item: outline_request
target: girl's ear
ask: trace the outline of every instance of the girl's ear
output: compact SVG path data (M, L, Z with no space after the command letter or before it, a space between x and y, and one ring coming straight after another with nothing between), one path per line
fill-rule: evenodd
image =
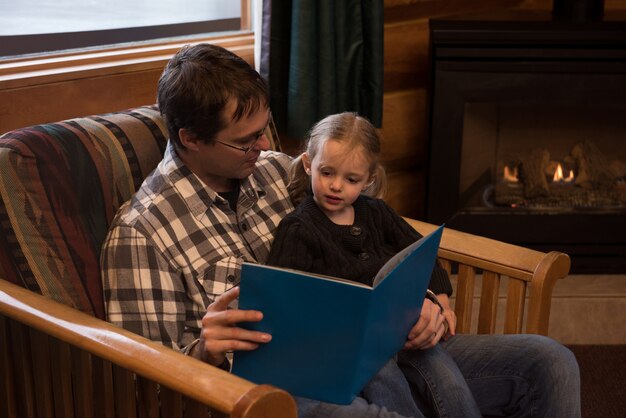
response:
M309 157L308 153L304 152L301 156L302 163L305 171L307 175L310 175L311 173L311 161Z
M368 190L374 183L376 179L376 176L374 175L370 175L367 184L366 182L362 189L362 192Z

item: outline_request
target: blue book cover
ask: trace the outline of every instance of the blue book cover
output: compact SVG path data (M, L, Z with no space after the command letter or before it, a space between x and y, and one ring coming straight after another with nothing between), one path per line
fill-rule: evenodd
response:
M443 226L404 249L383 266L376 277L372 287L350 281L293 270L244 262L241 274L239 308L259 310L265 315L259 323L242 323L241 327L270 333L273 339L254 351L236 351L233 362L233 373L258 384L270 384L285 389L293 395L339 404L349 404L383 365L403 347L409 332L418 319L435 262Z

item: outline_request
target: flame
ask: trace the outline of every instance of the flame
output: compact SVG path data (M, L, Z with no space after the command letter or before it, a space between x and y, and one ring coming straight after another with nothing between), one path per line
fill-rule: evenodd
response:
M573 170L570 170L568 176L564 177L563 171L562 167L560 163L558 163L552 181L555 182L569 182L573 181L574 177L574 175Z
M504 168L504 180L508 182L517 182L519 181L518 176L518 172L517 167L513 167L512 169L505 165Z

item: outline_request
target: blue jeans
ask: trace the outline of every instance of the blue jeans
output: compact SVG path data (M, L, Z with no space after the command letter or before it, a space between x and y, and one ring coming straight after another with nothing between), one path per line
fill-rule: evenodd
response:
M404 380L394 371L385 366L381 379L395 379L395 389L390 392L395 396L389 399L389 388L372 385L376 378L362 392L363 397L357 398L351 405L335 405L296 397L300 417L406 417L410 416L423 417L421 411L428 416L451 417L478 417L482 415L517 417L580 417L580 379L578 365L571 351L550 338L534 335L457 335L446 342L442 342L434 349L419 351L402 351L398 357L398 365L401 369ZM410 413L410 404L407 400L405 382L409 386L419 411ZM400 401L399 409L393 404Z
M578 364L572 351L547 336L523 335L460 335L440 344L449 355L449 360L455 363L466 381L481 414L491 416L524 417L581 417L580 390L580 376ZM438 411L439 416L446 417L469 416L465 410ZM432 392L436 399L448 395L447 386L439 386L440 390ZM446 405L459 404L446 400Z
M341 418L364 417L391 418L401 418L408 417L423 418L413 399L410 386L396 363L395 359L391 359L367 384L356 399L350 405L341 405L326 403L305 398L295 397L298 408L298 417L303 418L326 417Z
M403 350L398 355L398 365L409 384L416 404L423 415L430 417L451 417L478 418L482 416L480 410L466 381L458 366L441 344L437 344L434 348L423 350Z

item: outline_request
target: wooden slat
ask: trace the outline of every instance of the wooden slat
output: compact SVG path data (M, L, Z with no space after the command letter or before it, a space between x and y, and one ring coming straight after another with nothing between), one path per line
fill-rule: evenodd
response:
M136 379L138 398L138 414L140 418L159 418L159 404L158 393L159 389L157 384L153 381L144 378L138 375Z
M455 307L455 313L457 317L457 333L470 333L471 331L472 311L473 307L474 287L476 272L475 268L465 265L459 265L457 280L456 298Z
M53 390L56 416L66 418L75 418L74 409L71 368L71 359L70 348L68 344L55 338L50 338L49 342L50 346L51 370L54 380Z
M94 405L96 414L95 418L115 418L115 406L113 384L113 380L112 367L111 363L95 356L92 359L94 394Z
M479 311L478 325L477 332L480 334L491 334L495 332L499 286L500 284L500 276L499 274L487 271L483 271L482 277L481 296Z
M182 407L183 403L182 396L178 393L166 387L161 387L160 393L161 411L161 416L165 417L176 418L182 418Z
M526 282L513 279L509 279L508 285L504 328L503 333L521 333L522 329L524 310L526 287Z
M433 18L475 12L480 9L487 10L509 9L524 2L524 0L385 0L385 22L388 23L426 18Z
M228 414L212 409L210 412L210 418L230 418Z
M14 362L14 372L15 391L18 414L19 418L33 418L36 416L35 405L35 399L33 391L33 372L31 360L31 354L27 327L15 321L9 321L10 328L12 351Z
M18 418L15 401L16 397L14 385L13 369L14 361L10 349L9 342L11 338L9 331L8 319L0 314L0 376L4 377L0 379L0 416L10 418Z
M47 335L31 328L29 332L31 342L32 360L33 368L36 372L36 376L33 380L35 393L37 418L54 418L54 406L52 386L52 376L51 367L50 348Z
M74 399L75 416L78 418L83 417L93 417L95 413L94 405L91 357L90 353L70 345L73 394L75 394Z
M189 398L184 398L184 404L185 418L207 418L209 412L207 407L198 402L194 400ZM210 417L213 418L213 416Z
M116 413L118 418L131 417L135 417L137 414L136 393L135 382L135 375L127 370L114 364L113 366L113 380L114 396L116 408Z

